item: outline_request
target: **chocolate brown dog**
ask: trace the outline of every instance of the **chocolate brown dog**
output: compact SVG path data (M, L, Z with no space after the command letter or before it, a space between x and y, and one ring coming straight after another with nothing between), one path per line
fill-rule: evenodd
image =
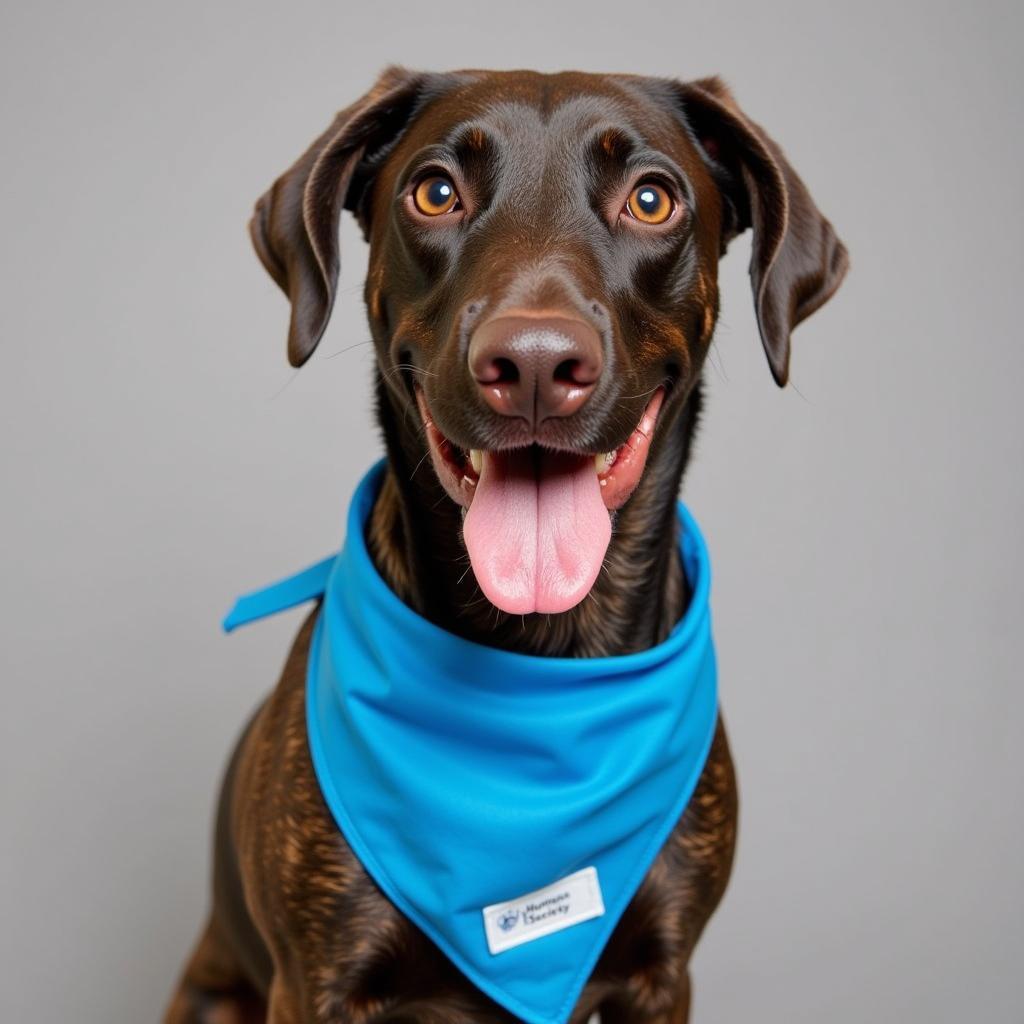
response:
M382 576L409 606L449 631L488 644L540 655L584 657L634 652L661 641L687 608L688 592L675 547L674 503L701 407L700 376L718 315L717 263L731 238L752 227L751 280L762 341L776 382L787 382L791 329L832 295L847 269L846 251L773 140L744 116L719 80L681 82L626 76L473 71L428 75L390 68L364 97L343 112L258 203L251 228L258 256L293 304L287 353L296 367L310 358L326 326L337 291L339 217L352 210L371 245L365 295L378 361L375 392L390 466L368 526L368 546ZM307 747L303 694L312 616L298 635L278 686L256 715L233 756L223 789L216 833L213 911L167 1012L167 1022L482 1024L515 1019L479 992L386 900L347 846L320 796ZM609 942L576 1007L572 1021L683 1023L689 1014L689 955L728 882L736 831L737 797L727 740L720 724L698 788ZM564 478L596 473L612 540L589 504L573 550L557 568L514 549L514 514L476 488L527 465L540 493L563 493ZM502 574L502 558L518 558L516 574ZM477 496L474 529L463 517ZM538 531L555 529L540 509Z

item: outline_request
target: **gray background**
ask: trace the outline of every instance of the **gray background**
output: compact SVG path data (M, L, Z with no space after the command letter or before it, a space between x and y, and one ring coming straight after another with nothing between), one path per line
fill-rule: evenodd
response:
M722 266L724 308L708 378L709 408L684 493L708 532L716 570L714 601L724 703L739 771L744 812L734 880L694 959L696 1022L1019 1021L1022 943L1021 814L1022 428L1024 352L1017 321L1022 280L1020 4L759 2L683 3L345 4L123 3L6 5L0 35L2 437L0 812L0 1018L6 1021L154 1021L205 914L210 820L219 771L245 715L275 679L299 612L224 639L217 623L235 593L318 559L338 545L350 488L381 447L371 422L369 347L360 298L365 251L351 222L343 228L344 277L332 326L313 363L296 375L285 364L286 304L252 254L244 228L255 197L386 64L622 70L688 77L723 72L744 108L778 139L851 250L854 269L837 298L796 332L792 388L776 391L757 341L745 271L750 241L739 239Z

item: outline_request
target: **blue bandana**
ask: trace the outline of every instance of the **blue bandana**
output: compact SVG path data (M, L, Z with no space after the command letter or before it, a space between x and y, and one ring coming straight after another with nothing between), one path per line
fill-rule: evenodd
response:
M680 503L681 558L692 595L686 614L661 644L633 655L584 659L536 657L479 645L442 630L406 606L379 576L365 545L364 530L385 471L382 461L362 479L350 507L346 542L340 554L238 602L224 623L226 630L322 595L308 662L307 727L313 764L326 803L350 846L383 891L477 987L528 1024L565 1024L613 929L690 799L708 755L717 719L716 670L710 623L708 555L697 525Z

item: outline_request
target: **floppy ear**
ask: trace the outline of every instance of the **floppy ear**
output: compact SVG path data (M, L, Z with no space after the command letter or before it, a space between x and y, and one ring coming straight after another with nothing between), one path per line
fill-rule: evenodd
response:
M312 354L326 328L334 301L339 269L338 229L342 209L358 207L373 161L411 119L428 76L394 67L387 69L365 96L337 114L330 126L257 202L249 230L258 256L269 274L289 297L292 305L287 354L292 366L301 366Z
M701 147L725 200L726 219L723 228L723 245L750 226L753 230L750 271L756 315L762 340L775 381L782 387L788 379L791 330L832 296L848 269L848 253L827 219L819 212L806 187L788 162L776 142L742 113L724 84L716 77L677 85L687 123Z

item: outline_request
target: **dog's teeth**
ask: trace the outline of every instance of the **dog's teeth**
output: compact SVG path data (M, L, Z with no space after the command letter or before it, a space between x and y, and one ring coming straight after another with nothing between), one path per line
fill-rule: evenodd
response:
M615 462L616 452L612 451L611 452L603 453L595 457L595 467L598 475L602 474Z
M481 473L483 464L483 456L481 450L471 449L469 454L471 464L473 469L478 475Z

